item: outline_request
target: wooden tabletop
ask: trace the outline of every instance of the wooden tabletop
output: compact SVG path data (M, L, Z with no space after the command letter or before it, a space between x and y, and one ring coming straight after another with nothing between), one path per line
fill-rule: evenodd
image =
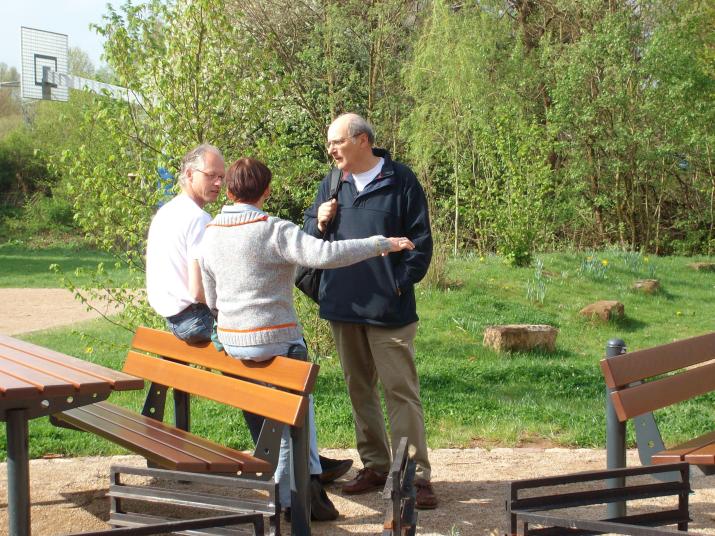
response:
M142 389L145 382L139 378L23 341L0 334L0 405L11 402L14 407L23 400L31 401L34 399L64 397L79 395L100 395L115 391Z

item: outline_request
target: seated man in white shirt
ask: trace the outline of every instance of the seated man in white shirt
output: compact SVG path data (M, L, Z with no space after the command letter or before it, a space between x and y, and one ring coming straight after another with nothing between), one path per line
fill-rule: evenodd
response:
M203 144L190 151L183 159L179 179L181 193L160 208L154 217L150 226L147 245L146 265L146 284L149 303L157 312L166 319L168 328L179 338L190 343L210 341L213 325L213 316L205 303L199 264L199 246L206 226L211 220L211 216L202 209L207 204L216 200L220 192L225 173L224 159L217 148L208 144Z

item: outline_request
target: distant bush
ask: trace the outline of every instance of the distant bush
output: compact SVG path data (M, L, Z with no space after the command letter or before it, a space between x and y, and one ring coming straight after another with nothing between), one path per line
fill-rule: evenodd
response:
M75 226L73 218L74 213L70 202L65 198L47 196L39 193L35 193L26 205L22 219L25 224L28 231L51 231L55 230L64 231L72 230Z

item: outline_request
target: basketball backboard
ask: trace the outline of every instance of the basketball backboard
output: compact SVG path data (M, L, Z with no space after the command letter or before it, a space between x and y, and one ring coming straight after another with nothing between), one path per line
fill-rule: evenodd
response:
M68 73L68 35L25 27L21 27L21 98L38 99L43 99L43 67L54 73ZM49 88L50 100L68 101L68 87L55 86Z

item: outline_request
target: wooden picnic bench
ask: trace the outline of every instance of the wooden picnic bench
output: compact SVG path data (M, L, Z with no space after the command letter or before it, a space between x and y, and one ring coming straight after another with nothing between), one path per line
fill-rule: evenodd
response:
M625 343L622 350L600 362L609 395L608 399L609 407L618 421L609 424L607 433L610 437L608 444L612 455L622 460L625 467L625 422L633 419L640 458L643 465L685 462L700 467L707 475L715 470L715 432L710 432L681 444L666 448L652 412L715 391L715 332L647 349L625 353Z
M31 527L30 494L30 475L28 445L30 437L28 424L29 420L104 400L113 392L143 388L144 382L138 378L20 340L0 335L0 421L6 421L7 456L8 532L10 536L29 536Z
M276 534L280 534L280 507L276 485L272 480L278 455L281 434L284 424L291 427L296 490L292 498L292 534L310 534L309 518L306 417L308 408L308 395L312 392L319 367L315 364L279 356L264 362L240 361L216 350L212 344L188 345L167 332L140 327L136 332L123 367L124 372L152 382L141 414L107 402L101 402L55 414L52 422L99 435L145 457L149 463L147 468L112 466L109 494L111 498L110 524L117 526L134 526L168 521L164 518L124 510L124 499L152 500L164 504L188 505L215 511L260 513L270 516ZM263 416L266 420L253 453L241 452L189 433L189 395L199 396ZM230 484L268 491L268 498L262 506L258 500L229 500L222 496L163 488L149 491L144 488L125 484L120 476L125 474L143 475L162 481L197 482L225 487ZM173 388L178 427L162 422L168 388Z

